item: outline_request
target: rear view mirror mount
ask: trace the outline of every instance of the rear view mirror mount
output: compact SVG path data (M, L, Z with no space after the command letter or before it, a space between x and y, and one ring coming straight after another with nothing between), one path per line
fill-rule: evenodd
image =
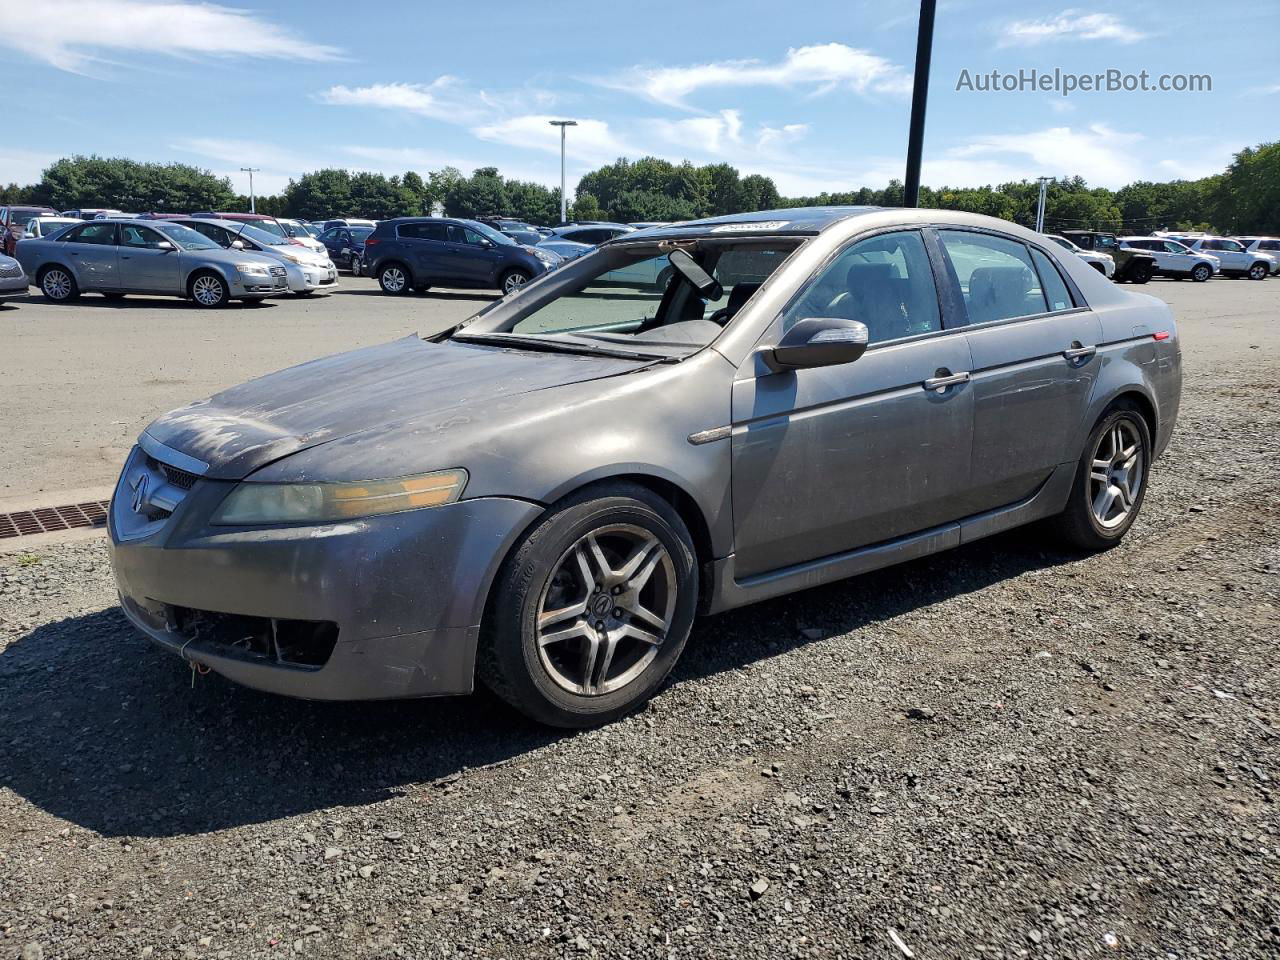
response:
M710 275L685 251L677 249L668 254L668 261L675 270L688 280L703 298L712 301L719 300L723 294L723 289L720 283Z

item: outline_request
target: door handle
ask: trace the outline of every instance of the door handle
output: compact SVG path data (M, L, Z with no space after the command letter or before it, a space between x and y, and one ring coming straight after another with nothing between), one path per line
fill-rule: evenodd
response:
M1096 346L1082 346L1078 341L1074 341L1070 347L1062 352L1062 356L1069 361L1087 360L1096 354Z
M937 371L937 376L922 381L924 389L944 393L949 387L970 381L970 372L950 373L946 368L942 368Z

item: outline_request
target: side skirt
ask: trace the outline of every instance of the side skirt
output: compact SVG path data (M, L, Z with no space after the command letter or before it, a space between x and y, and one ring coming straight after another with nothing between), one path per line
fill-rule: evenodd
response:
M1056 514L1064 509L1078 463L1073 462L1058 466L1032 495L1019 502L892 540L739 580L735 576L735 557L731 555L711 564L711 589L704 613L716 613L858 575L942 551Z

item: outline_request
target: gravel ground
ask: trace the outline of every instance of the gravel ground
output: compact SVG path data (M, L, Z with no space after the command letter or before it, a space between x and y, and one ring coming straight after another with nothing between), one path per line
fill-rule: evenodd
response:
M1141 520L1120 548L1088 559L1060 552L1032 528L911 564L700 622L669 685L644 712L599 731L568 736L530 726L488 695L429 702L342 705L289 702L197 676L139 638L115 609L105 550L97 540L0 558L0 957L912 957L1275 957L1280 951L1280 828L1276 813L1280 716L1280 371L1273 306L1214 320L1183 318L1188 350L1185 398L1175 442L1153 477ZM1177 296L1208 296L1181 284Z

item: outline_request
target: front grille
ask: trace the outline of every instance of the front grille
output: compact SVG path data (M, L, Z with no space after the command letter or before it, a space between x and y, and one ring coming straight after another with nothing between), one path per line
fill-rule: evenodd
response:
M286 277L286 268L279 266L272 266L270 270L271 275L275 277Z
M148 456L147 464L151 469L160 471L169 483L188 491L194 486L195 482L199 479L197 475L158 461Z
M22 270L19 263L15 262L11 264L0 263L0 277L17 277L22 275Z

